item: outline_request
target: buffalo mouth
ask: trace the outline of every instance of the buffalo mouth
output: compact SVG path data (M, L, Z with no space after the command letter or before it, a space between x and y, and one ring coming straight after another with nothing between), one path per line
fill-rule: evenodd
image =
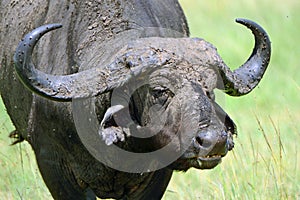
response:
M202 169L211 169L215 167L220 163L221 163L222 159L223 156L217 155L213 155L211 156L201 157L195 158L197 162L196 161L196 166L194 166L195 168Z
M194 140L195 142L177 161L175 161L173 165L172 164L173 169L177 170L184 171L188 170L189 168L204 169L211 169L215 167L222 162L222 158L226 156L228 152L232 150L234 146L234 144L232 138L232 134L228 131L228 135L225 139L224 137L222 142L218 141L215 145L211 146L208 146L212 148L205 148L205 146L199 146L196 142L198 140Z
M205 156L198 156L190 158L181 158L176 161L169 166L171 168L175 170L182 171L186 171L192 167L196 168L197 169L211 169L215 167L222 162L222 158L226 155L209 155Z

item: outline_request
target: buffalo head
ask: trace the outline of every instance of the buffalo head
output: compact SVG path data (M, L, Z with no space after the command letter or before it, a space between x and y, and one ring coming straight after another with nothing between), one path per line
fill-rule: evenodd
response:
M154 170L166 166L178 170L186 170L191 167L205 169L214 168L234 145L233 136L236 132L236 127L231 119L214 100L214 89L219 89L232 96L239 96L249 93L259 83L269 63L271 50L269 38L264 30L254 22L239 18L237 22L243 24L251 30L255 38L255 46L251 55L245 64L234 71L230 70L222 60L213 46L202 39L194 38L162 38L156 37L140 38L130 42L117 53L111 57L110 64L68 75L55 75L47 74L35 68L32 62L32 54L34 47L38 41L46 32L62 27L58 24L52 24L39 27L26 35L17 48L14 58L15 68L22 82L32 91L51 100L60 101L72 101L76 102L84 99L92 99L98 128L95 139L90 146L96 146L98 142L104 141L107 147L114 144L129 151L137 153L154 152L168 145L166 150L160 153L161 158L151 158L156 161L154 169L150 166L145 166L148 170ZM110 105L105 108L99 109L102 100L108 95L110 99Z

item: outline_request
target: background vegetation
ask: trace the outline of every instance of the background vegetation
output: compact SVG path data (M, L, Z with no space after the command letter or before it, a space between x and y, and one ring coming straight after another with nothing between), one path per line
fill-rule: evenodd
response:
M212 0L208 1L198 0L180 0L187 16L191 31L193 37L201 37L215 45L221 56L229 66L233 69L242 64L249 56L253 47L253 37L250 31L240 25L234 23L234 19L238 17L247 18L255 21L264 27L269 34L272 42L272 57L269 68L259 86L251 93L243 97L228 97L219 93L219 101L238 126L239 134L235 141L235 149L224 158L222 164L212 170L190 170L186 173L175 173L165 195L164 199L291 199L300 199L300 72L299 68L300 62L299 58L300 54L300 2L296 0L281 1L277 0L260 0L244 1ZM8 145L12 142L7 136L13 129L2 105L0 105L0 199L52 199L41 178L37 168L32 150L26 142L12 147Z

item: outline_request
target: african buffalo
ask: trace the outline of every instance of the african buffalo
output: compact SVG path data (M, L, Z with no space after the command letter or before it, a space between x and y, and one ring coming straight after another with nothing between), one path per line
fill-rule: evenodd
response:
M9 1L5 0L0 2L0 41L1 45L0 52L1 64L0 91L7 110L16 129L11 135L18 138L17 142L25 140L30 143L34 151L41 174L54 199L95 199L96 197L122 199L160 199L164 193L174 170L185 171L192 167L209 170L219 164L221 160L234 146L233 137L236 132L236 125L215 101L213 90L217 88L232 96L239 96L249 93L260 81L269 63L271 50L269 38L264 30L258 25L250 20L238 19L238 23L242 24L251 30L255 38L255 46L249 59L238 69L231 71L220 58L214 46L200 38L189 38L189 31L185 16L177 0L116 0L88 1L66 0Z

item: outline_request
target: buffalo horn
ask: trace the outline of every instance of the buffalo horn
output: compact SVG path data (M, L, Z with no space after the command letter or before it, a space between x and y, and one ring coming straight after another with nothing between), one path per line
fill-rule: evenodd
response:
M258 84L264 74L266 70L270 60L271 50L271 43L267 34L261 26L252 21L244 19L237 19L236 22L244 25L251 30L255 38L255 44L252 53L246 62L241 66L237 69L232 72L225 64L220 66L220 72L223 82L219 85L219 89L225 90L226 93L232 96L240 96L248 93L254 89Z

